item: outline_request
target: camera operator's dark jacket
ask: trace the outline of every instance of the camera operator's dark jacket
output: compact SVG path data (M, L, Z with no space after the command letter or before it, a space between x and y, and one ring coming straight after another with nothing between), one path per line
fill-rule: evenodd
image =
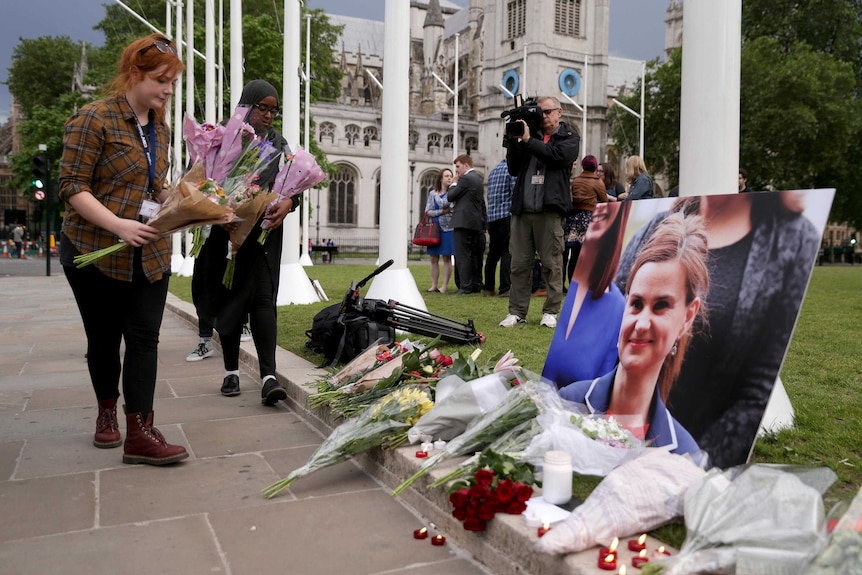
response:
M532 136L526 144L522 141L512 142L507 149L507 158L509 174L518 178L512 196L511 213L517 215L522 213L525 185L529 185L528 174L531 157L535 157L545 168L544 193L544 211L557 211L562 216L566 215L572 206L570 187L572 165L579 155L580 136L561 122L546 145L543 141L543 134Z

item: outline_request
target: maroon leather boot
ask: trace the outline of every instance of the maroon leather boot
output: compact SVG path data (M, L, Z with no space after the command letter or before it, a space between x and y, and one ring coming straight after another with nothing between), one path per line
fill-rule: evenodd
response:
M153 411L145 416L141 413L126 413L127 429L127 435L124 445L123 463L141 463L153 465L163 465L173 463L187 458L188 454L185 448L181 446L169 444L162 435L157 428L153 427Z
M105 400L98 400L98 414L95 433L93 443L97 448L113 448L122 445L122 440L118 425L116 399L107 399Z

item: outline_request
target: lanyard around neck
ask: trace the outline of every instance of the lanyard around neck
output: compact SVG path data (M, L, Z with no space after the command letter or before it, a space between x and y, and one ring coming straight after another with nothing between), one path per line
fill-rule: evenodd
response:
M150 111L148 124L149 138L149 142L136 115L135 116L135 124L147 159L149 176L148 194L152 200L154 196L155 170L155 152L157 144L155 135L154 118L152 111Z

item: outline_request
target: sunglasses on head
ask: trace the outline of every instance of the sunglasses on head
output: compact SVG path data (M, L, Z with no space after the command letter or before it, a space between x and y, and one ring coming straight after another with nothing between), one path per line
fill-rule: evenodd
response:
M143 55L149 50L154 47L164 54L169 52L173 54L174 56L178 56L178 53L175 47L172 45L170 40L165 39L161 41L155 41L150 45L144 48L139 51L139 55Z

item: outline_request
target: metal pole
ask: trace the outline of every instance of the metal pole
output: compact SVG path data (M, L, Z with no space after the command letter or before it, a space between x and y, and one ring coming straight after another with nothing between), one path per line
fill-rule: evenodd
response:
M523 55L522 70L523 72L521 82L521 93L526 95L527 91L527 85L526 81L527 77L527 47L529 43L525 43L523 47Z
M587 130L588 92L588 67L589 57L585 53L584 58L583 83L583 105L582 128L582 137L581 141L582 145L582 151L581 156L582 160L588 153L587 144L588 137Z
M217 121L220 122L223 120L224 111L224 86L223 84L224 78L224 11L223 0L219 0L218 33L218 68L217 91Z
M205 7L205 50L206 54L205 71L205 118L208 123L215 124L216 120L215 79L215 21L215 13L214 0L206 0Z
M454 115L453 138L453 161L458 156L459 148L459 38L460 34L455 33L455 57L454 80ZM411 231L412 229L412 216L411 218ZM416 169L414 164L413 169ZM412 178L412 169L411 176Z
M190 117L194 117L195 107L194 53L194 0L187 0L186 11L186 39L187 45L186 80L186 112Z
M306 14L306 38L304 102L304 147L306 151L310 151L310 87L311 83L310 66L311 36L311 25L312 19L310 14ZM309 225L310 211L310 192L306 189L303 193L302 204L302 245L300 261L303 265L311 266L313 263L308 253L307 247L309 242L310 234Z
M639 154L642 160L644 157L644 142L645 110L645 77L646 61L642 61L641 91L640 114L639 119L640 129L639 150Z
M183 163L182 156L182 129L181 131L183 112L183 84L182 75L177 80L176 87L174 93L174 123L175 127L173 132L174 140L173 144L174 160L173 165L174 173L178 175L182 172ZM177 0L175 7L176 11L175 23L177 56L183 61L184 51L182 39L183 33L183 11L182 0Z
M237 105L244 85L243 76L243 46L242 23L242 0L230 0L229 4L230 12L230 105L231 114Z

